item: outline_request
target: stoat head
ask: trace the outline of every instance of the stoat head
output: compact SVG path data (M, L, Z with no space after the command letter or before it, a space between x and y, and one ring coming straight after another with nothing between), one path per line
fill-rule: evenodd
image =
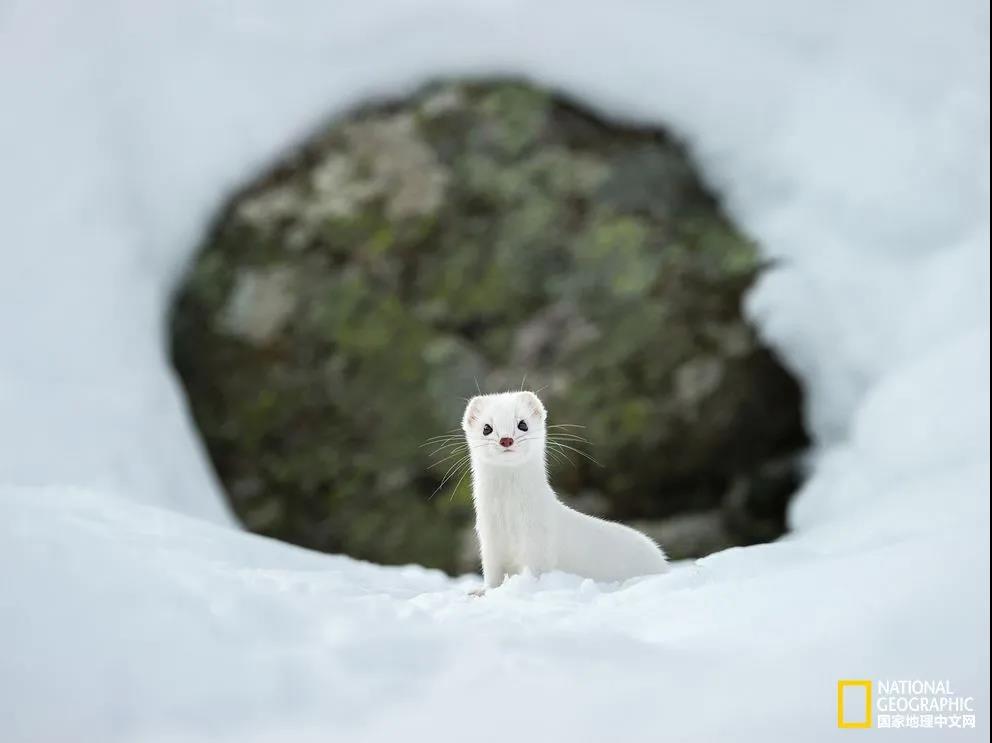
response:
M462 424L469 450L474 460L505 466L514 466L533 459L543 459L545 443L545 430L546 411L540 399L531 391L519 391L476 396L469 401L464 413Z

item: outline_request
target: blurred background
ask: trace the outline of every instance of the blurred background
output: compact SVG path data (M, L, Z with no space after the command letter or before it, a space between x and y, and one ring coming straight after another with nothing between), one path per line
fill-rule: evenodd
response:
M467 462L458 447L426 446L427 440L457 428L466 398L476 393L524 387L538 392L549 408L551 422L572 425L570 447L549 457L553 484L563 499L582 511L638 524L676 558L701 556L727 547L775 539L784 532L786 504L801 480L801 456L806 445L800 386L758 337L742 310L741 298L763 269L758 248L725 214L681 144L664 130L635 128L605 121L571 100L519 78L440 79L401 99L373 100L333 120L251 179L224 205L183 278L172 308L172 352L198 426L231 505L247 528L301 545L385 563L419 563L457 573L477 569Z

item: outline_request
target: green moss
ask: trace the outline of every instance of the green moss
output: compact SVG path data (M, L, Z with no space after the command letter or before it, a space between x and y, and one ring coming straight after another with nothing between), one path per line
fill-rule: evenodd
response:
M481 117L488 125L490 136L490 143L502 154L513 157L521 154L533 145L544 129L550 100L548 94L536 88L520 84L507 83L494 86L492 90L483 94L479 107Z

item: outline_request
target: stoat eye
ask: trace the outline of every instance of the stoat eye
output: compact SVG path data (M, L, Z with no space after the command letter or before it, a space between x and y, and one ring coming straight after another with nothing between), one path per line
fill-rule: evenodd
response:
M529 429L528 428L527 424L524 420L520 420L517 426L518 429L525 432Z
M485 424L482 430L483 434L483 435L487 436L491 434L493 430L492 426L488 424Z

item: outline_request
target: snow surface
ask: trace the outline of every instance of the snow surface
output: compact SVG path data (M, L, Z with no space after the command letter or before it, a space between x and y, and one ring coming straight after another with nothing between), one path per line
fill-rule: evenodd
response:
M988 7L977 2L634 2L607 3L422 0L360 3L173 0L141 3L8 0L0 5L0 562L0 735L5 741L342 740L825 740L851 733L835 729L837 679L943 679L977 701L977 731L932 731L934 739L987 739L989 715L989 204ZM777 264L749 297L748 310L804 381L816 446L807 483L793 506L793 534L775 544L728 550L661 576L610 587L564 575L517 578L480 600L464 595L476 583L416 567L386 568L304 551L235 529L192 429L164 350L163 320L171 286L224 195L325 119L366 97L402 93L439 74L520 73L560 88L619 120L666 123L683 136L733 214Z

